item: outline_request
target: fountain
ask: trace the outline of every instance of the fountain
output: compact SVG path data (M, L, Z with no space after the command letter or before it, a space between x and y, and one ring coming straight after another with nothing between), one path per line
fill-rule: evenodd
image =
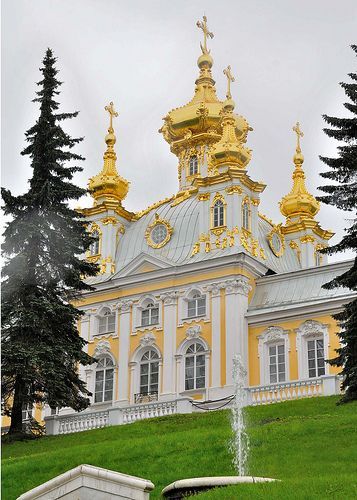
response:
M228 476L208 477L194 478L176 481L165 487L162 491L162 496L167 499L178 500L198 493L199 492L217 487L220 487L242 483L250 483L273 482L277 479L259 477L247 476L248 457L249 449L249 438L246 430L244 408L247 404L246 397L247 393L245 386L247 372L243 363L239 355L233 355L233 364L234 398L232 404L231 426L232 424L233 437L230 444L230 449L234 456L233 463L239 476Z

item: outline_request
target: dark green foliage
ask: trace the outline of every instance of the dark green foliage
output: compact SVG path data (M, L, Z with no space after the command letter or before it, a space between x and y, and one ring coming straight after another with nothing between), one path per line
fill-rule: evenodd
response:
M80 155L73 153L72 148L83 139L72 139L59 125L63 120L76 117L78 113L56 113L59 105L54 99L61 84L56 78L55 58L48 48L41 70L43 78L38 84L40 88L34 101L40 103L40 115L35 125L26 132L27 147L23 150L22 155L29 155L33 172L28 193L14 197L8 189L2 189L5 214L12 217L4 232L3 252L8 257L3 269L2 304L2 382L3 412L11 417L10 433L20 433L22 428L21 413L23 405L46 402L52 407L70 406L76 410L84 409L89 404L87 388L78 376L78 363L88 365L94 360L83 351L85 341L77 334L76 323L82 313L69 302L76 298L79 291L92 289L82 279L96 274L97 266L79 258L89 247L93 240L86 230L86 224L81 215L69 207L68 202L79 198L87 192L71 183L74 172L82 171L81 167L65 165L68 160L84 160Z
M350 73L351 83L340 83L350 101L343 104L350 113L349 118L339 118L323 115L324 120L331 128L325 128L324 132L330 137L342 142L344 144L338 146L338 158L319 157L331 170L319 174L324 178L331 180L334 184L323 186L319 188L325 195L318 198L323 202L352 213L344 236L340 242L326 250L329 254L352 249L357 252L357 221L356 217L357 201L357 73ZM342 372L344 376L343 386L346 392L341 401L344 402L357 399L357 299L347 304L341 313L334 315L335 319L339 321L341 328L339 335L342 347L337 350L337 356L328 363L343 368ZM333 288L341 286L348 288L353 291L357 291L357 256L352 267L348 272L337 277L324 287ZM352 49L357 53L357 45L351 45Z

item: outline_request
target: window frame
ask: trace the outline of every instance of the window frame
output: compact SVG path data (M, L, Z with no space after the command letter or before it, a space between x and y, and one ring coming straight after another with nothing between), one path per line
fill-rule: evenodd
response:
M290 381L290 364L289 360L290 346L289 330L284 330L281 326L271 325L264 330L261 335L258 336L258 353L260 369L260 385L269 385L282 384ZM285 381L279 381L277 376L277 382L272 382L270 375L270 348L281 345L284 345L284 351Z
M323 339L323 344L324 360L329 359L329 349L330 345L329 332L329 325L321 323L315 320L306 320L295 330L297 335L296 338L296 346L298 358L298 373L299 379L306 380L313 378L317 378L329 374L329 364L324 362L325 371L324 375L318 375L315 377L309 377L308 356L308 341L315 339Z
M204 345L198 341L191 341L186 347L184 355L184 391L202 391L206 390L207 382L207 362L206 360L207 352ZM204 368L204 376L198 376L198 370L203 366ZM193 368L193 377L187 377L187 373L189 368ZM203 379L203 386L197 388L197 379ZM187 383L189 380L193 380L193 387L187 387ZM188 366L186 361L193 359L193 366ZM197 358L203 358L203 364L197 364ZM194 351L188 353L189 349L194 347ZM197 347L201 348L198 351Z
M156 349L151 346L147 349L142 352L138 362L139 366L138 374L139 378L139 384L138 386L140 395L147 395L155 393L159 395L160 379L160 363L161 359L159 354ZM147 376L147 384L142 384L142 376ZM154 384L151 380L152 375L157 375L157 380ZM153 372L152 365L157 364L157 371ZM143 366L147 366L147 373L143 373L142 370ZM149 359L145 360L143 359L145 355L150 355ZM143 391L143 387L147 386L147 392ZM157 386L155 391L152 388L152 386Z
M199 174L199 167L198 156L197 154L193 154L191 155L190 155L188 163L188 177L192 177ZM193 167L192 168L192 163L194 163Z
M93 336L97 337L103 335L112 335L116 333L117 323L117 315L115 311L112 311L110 307L103 307L97 315L97 319L96 332ZM105 320L105 326L104 324L105 330L100 332L103 320ZM111 317L113 321L109 321Z
M99 357L98 360L97 366L95 367L94 380L93 400L93 404L97 405L102 404L111 404L114 400L115 381L116 371L116 367L114 359L108 354ZM111 399L105 399L105 394L109 390L105 388L107 380L108 380L106 371L112 371L112 377L108 379L112 381L111 388ZM99 372L103 372L103 379L98 381L97 379L97 375ZM97 390L97 382L102 382L102 387L100 391ZM99 392L101 392L102 396L101 400L97 401L96 399ZM98 366L102 362L105 361L105 366ZM109 360L111 364L109 366L106 361Z
M149 302L146 306L146 307L141 309L141 325L139 326L144 327L155 326L159 324L159 306L157 305L153 302ZM148 313L148 323L144 322L144 313ZM155 310L155 312L156 320L153 320L153 314Z
M250 201L246 198L245 198L242 203L242 209L241 207L242 215L242 229L248 232L251 232L251 212ZM247 222L247 228L245 223L245 222Z
M191 295L191 297L188 297L187 300L186 319L190 319L199 318L205 317L207 313L207 298L205 294L201 294L200 292L196 291L194 291ZM193 305L193 309L195 310L195 314L191 315L189 312L190 308L190 306L192 310L192 303ZM201 314L199 311L200 307L201 309ZM204 310L202 313L202 308L204 308Z

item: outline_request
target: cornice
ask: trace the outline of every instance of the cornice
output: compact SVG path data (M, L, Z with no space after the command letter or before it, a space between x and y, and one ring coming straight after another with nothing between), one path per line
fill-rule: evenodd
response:
M118 215L131 222L135 217L134 213L128 211L117 202L105 201L92 207L80 209L80 208L75 209L86 217L91 217L91 216L112 211Z
M198 187L206 187L212 185L222 184L233 180L234 179L239 179L241 183L249 189L254 192L260 193L265 190L266 185L261 182L254 181L248 176L246 172L236 168L232 168L228 167L227 171L215 175L202 178L198 177L193 180L193 184Z
M94 297L98 295L120 289L134 287L138 285L144 285L148 283L154 284L163 280L169 280L177 277L188 276L193 276L196 274L205 273L233 266L237 267L237 275L240 268L252 274L254 278L262 277L268 270L267 266L246 254L242 252L232 255L224 256L213 259L190 263L178 266L167 267L160 269L134 275L115 278L114 277L104 282L99 283L92 285L96 287L96 291L83 292L82 298ZM234 275L223 277L228 280L235 277L235 273ZM203 283L208 279L202 279ZM213 281L217 281L216 277Z

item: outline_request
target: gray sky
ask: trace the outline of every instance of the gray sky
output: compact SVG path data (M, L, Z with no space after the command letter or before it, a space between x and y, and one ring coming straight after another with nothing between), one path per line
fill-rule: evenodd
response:
M33 125L38 115L37 105L32 102L40 74L38 70L47 47L51 47L58 58L59 78L63 83L59 99L62 111L80 110L80 116L64 126L72 135L86 137L76 150L85 156L84 171L74 179L84 187L89 177L101 170L108 119L103 107L112 99L120 115L115 121L119 173L132 183L124 204L127 209L136 211L177 191L177 160L158 131L166 112L191 100L198 71L196 62L200 52L201 33L195 22L205 13L215 38L208 43L214 60L213 72L219 97L224 99L226 82L222 71L229 63L237 81L231 85L237 112L247 118L254 131L249 134L247 144L254 152L247 171L254 180L264 181L267 185L259 209L277 223L283 221L277 202L291 189L295 138L292 127L298 119L305 135L302 141L308 187L314 195L324 180L317 175L325 168L317 155L335 155L336 143L322 132L323 122L321 115L346 116L347 112L342 105L346 97L338 82L350 80L346 74L355 70L356 61L349 44L356 43L357 5L356 0L244 0L175 0L3 0L2 9L2 184L18 194L27 190L27 180L32 174L28 158L19 155L24 146L24 132ZM323 204L317 217L322 227L337 232L332 242L340 240L349 215ZM332 259L344 259L354 255L345 254Z

